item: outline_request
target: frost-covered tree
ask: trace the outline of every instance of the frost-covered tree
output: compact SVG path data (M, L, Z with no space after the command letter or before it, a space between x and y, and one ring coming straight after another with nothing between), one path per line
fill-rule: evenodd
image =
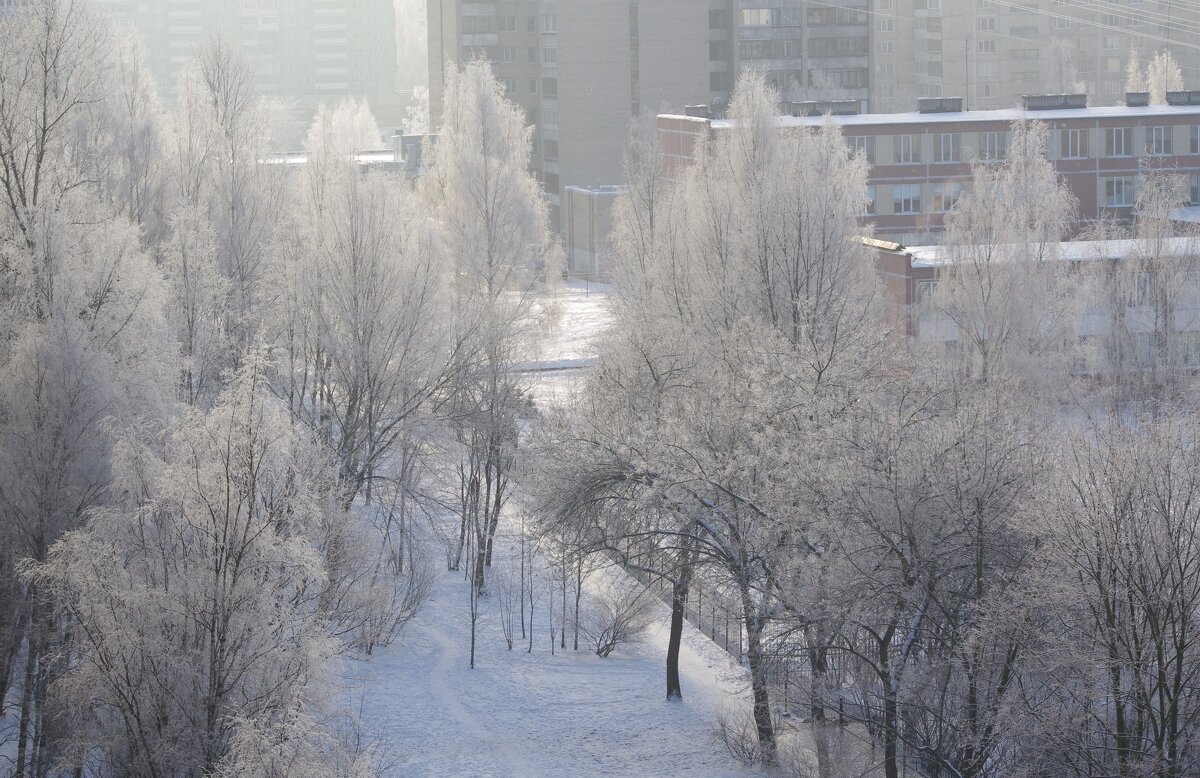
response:
M882 356L872 277L868 274L858 218L866 208L866 161L851 152L832 123L810 132L780 129L775 97L758 75L743 77L730 109L733 127L723 128L663 197L635 176L630 197L618 208L617 274L635 283L621 290L615 329L578 405L553 429L546 487L561 519L592 522L599 537L635 566L666 573L674 581L678 629L690 569L730 593L743 612L756 732L766 761L774 760L775 729L771 716L767 640L786 614L789 624L812 624L816 605L804 602L792 582L798 570L822 554L812 535L819 514L811 483L830 439L829 430L844 421L846 408L880 376ZM680 693L668 668L668 695Z
M1150 93L1150 104L1155 105L1166 105L1166 92L1184 89L1181 70L1170 51L1165 49L1155 54L1147 66L1146 80L1147 88Z
M514 368L534 340L540 290L557 281L558 270L551 247L547 208L536 179L528 172L531 132L520 109L505 99L503 88L484 61L474 61L447 73L442 120L429 174L423 179L420 192L431 208L453 276L451 290L455 342L462 345L456 358L458 369L450 411L461 452L457 466L460 527L457 556L461 556L467 532L474 535L472 546L480 561L473 565L477 587L482 588L500 515L510 495L519 418L526 401L526 387Z
M1200 602L1200 549L1197 545L1196 493L1200 483L1196 420L1188 415L1130 425L1116 422L1074 432L1060 449L1052 479L1046 479L1029 505L1030 524L1041 536L1033 582L1047 630L1035 665L1021 682L1028 717L1023 720L1025 769L1032 775L1184 776L1200 770L1200 647L1194 615Z
M305 140L305 148L312 154L331 154L336 156L347 157L362 151L377 149L382 143L382 133L366 101L347 98L331 110L321 103Z
M318 748L289 741L314 737L316 727L296 727L296 719L310 715L328 691L322 687L338 645L329 632L338 600L326 599L331 572L324 547L347 517L336 492L336 467L312 438L289 423L287 409L268 394L263 361L252 355L209 413L190 408L170 427L163 443L136 425L122 436L114 466L114 484L121 497L113 506L90 510L87 527L57 543L45 564L32 569L32 579L52 593L78 634L69 668L54 690L72 717L70 761L80 766L105 762L127 772L148 775L238 773L238 760L266 758L266 753L246 753L245 738L272 743L273 749ZM333 764L315 774L338 774Z
M1044 384L1046 365L1062 364L1051 357L1062 353L1073 338L1074 311L1066 264L1058 259L1059 242L1065 239L1077 216L1075 199L1046 156L1048 128L1042 123L1021 121L1014 123L1004 164L976 163L969 192L963 194L947 219L945 261L939 268L935 291L923 311L937 314L921 337L927 341L947 338L954 343L953 360L963 375L985 381L997 376L1021 376L1024 380Z
M35 583L14 578L15 568L26 561L43 562L60 535L78 526L85 511L105 498L111 452L106 420L141 416L160 421L168 416L173 355L164 315L165 292L160 274L143 250L139 230L113 208L107 194L96 184L92 142L102 131L101 110L111 61L103 28L80 2L44 0L0 19L0 153L0 361L0 530L7 547L0 569L6 593L0 651L0 698L18 687L16 773L39 774L50 767L56 723L44 705L68 631Z

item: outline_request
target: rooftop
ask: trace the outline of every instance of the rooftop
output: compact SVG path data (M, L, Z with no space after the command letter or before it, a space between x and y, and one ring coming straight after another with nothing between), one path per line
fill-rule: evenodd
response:
M1122 106L1111 106L1042 110L1027 110L1020 108L934 113L909 112L905 113L840 115L831 119L838 124L845 126L868 126L894 124L934 125L944 123L977 122L1000 122L1009 123L1023 118L1046 121L1063 120L1135 119L1163 117L1200 117L1200 106L1151 105L1138 107ZM781 127L818 127L825 121L825 116L781 116L776 118ZM727 119L715 119L708 122L715 130L734 126L735 121ZM664 114L664 118L697 120L696 117Z
M1074 262L1132 257L1145 250L1146 242L1135 239L1070 241L1057 244L1056 260ZM913 268L933 268L943 266L953 261L950 248L942 245L904 247L899 250L910 256ZM1161 256L1177 257L1200 256L1200 237L1184 236L1167 239L1162 245Z

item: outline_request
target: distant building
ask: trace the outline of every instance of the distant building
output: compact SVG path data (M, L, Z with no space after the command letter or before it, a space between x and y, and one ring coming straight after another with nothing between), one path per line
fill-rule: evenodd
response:
M1137 175L1157 168L1187 175L1192 204L1200 204L1200 92L1173 93L1174 106L1061 107L1082 104L1084 97L1054 96L1029 99L1029 109L958 111L955 100L929 101L924 104L933 112L848 115L834 117L850 145L863 150L869 162L872 209L868 217L879 238L910 246L940 242L944 219L970 181L972 162L1004 159L1010 123L1024 116L1050 125L1049 158L1078 199L1080 223L1106 217L1124 221L1131 219ZM659 116L659 140L668 165L684 164L692 158L698 142L733 125L730 121L681 116ZM780 127L816 127L826 120L821 116L787 116L779 118Z
M1115 368L1136 373L1166 366L1200 375L1200 237L1168 238L1154 245L1134 240L1069 241L1053 247L1051 260L1078 266L1102 264L1110 271L1123 264L1128 278L1118 294L1094 295L1086 284L1074 285L1076 312L1073 328L1082 361L1074 367L1077 373L1101 373ZM936 292L942 272L954 261L953 252L942 246L907 246L876 240L864 241L875 251L875 265L894 331L953 352L960 333L950 320L927 304Z
M139 35L145 46L148 66L158 82L162 94L170 100L175 95L180 71L199 47L214 36L222 36L244 55L254 70L259 93L293 102L298 130L306 127L319 103L335 104L348 95L367 100L381 126L388 129L402 126L402 101L396 90L396 22L393 0L257 0L253 3L226 0L91 0L92 4L116 22Z
M707 3L694 0L634 0L620 4L590 0L560 0L552 3L515 0L478 4L461 0L428 0L430 111L434 127L440 122L445 63L462 63L478 56L488 60L510 99L522 107L535 130L532 168L542 182L550 206L552 225L563 228L563 188L610 185L623 180L623 157L632 119L709 100L709 20Z
M611 232L613 205L626 189L619 186L599 186L595 187L565 187L564 192L565 206L563 232L565 244L568 275L589 279L608 280L611 275L609 236Z
M1119 104L1125 91L1126 67L1130 51L1138 52L1143 70L1157 51L1169 50L1178 62L1186 85L1200 84L1200 49L1194 43L1200 25L1200 4L1175 0L1140 0L1124 3L1088 3L1057 0L873 0L870 86L870 107L873 112L901 111L919 97L962 96L973 109L1012 108L1023 94L1086 91L1093 105Z

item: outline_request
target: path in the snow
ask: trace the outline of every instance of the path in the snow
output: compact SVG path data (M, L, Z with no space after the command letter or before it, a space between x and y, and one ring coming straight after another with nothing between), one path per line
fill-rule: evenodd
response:
M711 733L723 702L742 695L745 671L714 645L690 628L680 656L685 701L669 703L663 698L667 608L658 608L659 621L642 642L601 659L586 650L551 650L546 613L547 593L542 592L534 619L535 640L532 653L525 642L508 651L500 628L493 599L484 599L477 637L476 669L469 669L468 585L459 574L440 570L431 600L395 644L350 667L355 697L361 696L360 710L366 733L381 740L392 758L385 774L395 776L729 776L751 775L733 762ZM604 587L623 572L609 571L597 575L588 588Z
M680 658L684 701L665 701L665 659L670 609L656 601L657 621L640 644L623 647L604 660L586 650L552 649L546 614L549 597L546 569L537 571L541 596L536 606L532 652L526 639L509 651L500 628L495 597L482 600L475 669L468 669L469 633L468 585L461 574L439 569L431 598L395 644L350 667L354 698L361 695L360 711L366 731L384 742L391 757L385 774L410 778L454 776L649 776L753 776L736 764L712 733L719 713L730 703L746 704L746 673L727 654L688 624ZM537 361L547 367L578 366L595 359L597 338L608 328L610 319L604 292L570 285L560 293L556 329ZM582 370L539 372L533 392L539 403L563 401ZM611 569L595 574L584 586L591 593L627 579L622 571ZM497 559L512 554L512 531L498 538ZM439 561L445 557L439 549L431 549L426 558Z

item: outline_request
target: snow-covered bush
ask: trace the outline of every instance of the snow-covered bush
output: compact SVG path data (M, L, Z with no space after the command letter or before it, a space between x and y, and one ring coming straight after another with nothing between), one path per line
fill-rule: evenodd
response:
M589 606L580 626L580 630L597 656L606 657L620 645L636 642L653 622L651 601L644 591L631 588L623 589L614 588L600 597Z

